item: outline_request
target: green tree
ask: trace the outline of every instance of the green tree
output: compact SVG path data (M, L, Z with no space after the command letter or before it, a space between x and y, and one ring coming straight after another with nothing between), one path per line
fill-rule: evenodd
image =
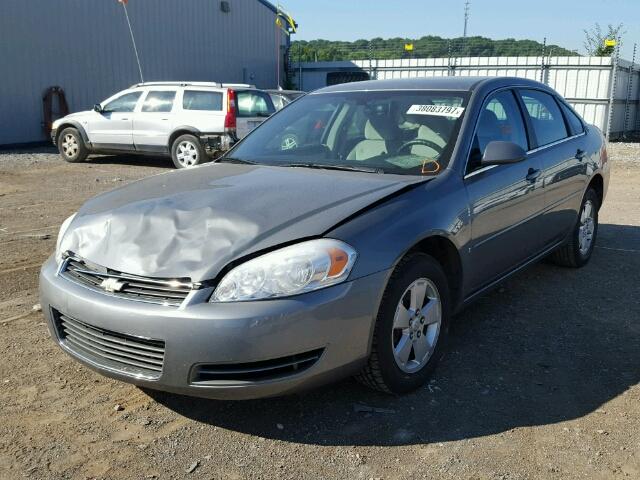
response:
M584 30L585 38L584 47L588 54L592 56L610 56L615 52L615 47L605 45L605 39L619 41L622 34L624 34L622 22L615 26L610 23L607 27L607 32L603 31L600 25L597 22L592 28Z

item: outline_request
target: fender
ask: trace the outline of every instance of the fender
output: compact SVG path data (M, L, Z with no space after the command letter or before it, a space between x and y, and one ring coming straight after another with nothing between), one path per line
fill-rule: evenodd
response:
M188 132L199 138L201 131L192 126L185 125L181 125L174 128L172 132L169 137L167 148L170 150L174 140L178 135L183 133Z
M60 134L66 127L74 127L79 131L84 143L87 148L91 149L92 145L86 132L83 126L78 121L70 119L71 120L66 120L57 128L56 135L56 145Z

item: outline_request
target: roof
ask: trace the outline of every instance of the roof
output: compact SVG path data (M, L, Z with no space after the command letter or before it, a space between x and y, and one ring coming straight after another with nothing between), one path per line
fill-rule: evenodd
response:
M257 0L258 2L262 4L269 9L275 13L277 13L277 8L273 4L266 0Z
M374 80L346 83L323 88L312 93L323 93L341 91L386 90L393 90L397 89L404 90L448 90L471 91L481 85L495 84L497 86L502 86L511 84L518 85L543 85L538 82L531 80L515 77L493 77L471 76L442 76L444 77L412 78Z

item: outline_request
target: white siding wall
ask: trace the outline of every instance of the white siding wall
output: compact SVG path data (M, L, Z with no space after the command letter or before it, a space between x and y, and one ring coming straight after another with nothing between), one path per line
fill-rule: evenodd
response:
M59 85L64 89L71 111L83 110L114 93L140 80L122 5L115 0L0 0L0 144L31 142L44 139L42 128L42 92L49 86ZM162 80L248 82L263 87L276 87L276 31L273 12L257 0L230 0L231 12L222 13L219 0L132 0L127 4L140 55L145 81Z
M595 124L604 131L607 125L612 59L607 57L552 57L545 60L548 67L543 74L541 67L541 57L468 57L455 59L455 76L513 76L543 81L560 93L584 118L587 122ZM302 64L303 78L303 89L310 90L326 86L326 73L330 71L363 70L367 72L373 70L376 79L445 76L449 75L449 58L444 58L420 59L358 60L351 62L319 62ZM631 63L620 59L617 79L611 129L613 136L623 131L625 124L625 103L629 79L633 75L632 92L626 129L633 130L640 121L640 109L638 105L640 82L640 67L636 64L631 75L630 70Z

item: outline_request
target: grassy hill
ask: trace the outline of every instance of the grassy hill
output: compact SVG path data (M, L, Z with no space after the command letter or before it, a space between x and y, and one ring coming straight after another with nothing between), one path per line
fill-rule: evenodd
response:
M307 41L301 40L292 42L291 55L293 61L326 61L400 58L406 57L423 58L457 56L536 56L544 54L549 55L576 56L576 52L554 45L548 45L544 48L542 43L532 40L525 40L507 39L495 40L479 36L463 38L461 37L448 39L437 36L425 36L418 39L394 38L387 39L377 38L370 40L358 40L350 42L322 40L322 39ZM413 51L405 50L405 44L413 44Z

